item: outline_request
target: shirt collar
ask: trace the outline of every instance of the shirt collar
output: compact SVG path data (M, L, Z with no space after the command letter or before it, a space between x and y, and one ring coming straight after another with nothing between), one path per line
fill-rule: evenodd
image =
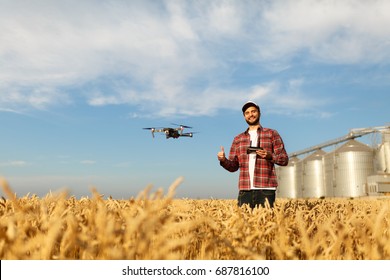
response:
M259 127L257 130L257 132L259 132L263 130L263 128L260 124ZM249 126L244 133L247 134L249 134Z

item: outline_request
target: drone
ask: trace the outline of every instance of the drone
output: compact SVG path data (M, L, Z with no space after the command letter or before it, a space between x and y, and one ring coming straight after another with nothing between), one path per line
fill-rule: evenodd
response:
M179 126L175 128L169 127L157 128L151 127L147 128L143 128L143 129L152 131L151 132L154 139L154 133L165 133L166 139L171 138L178 139L176 138L183 137L193 137L193 134L196 132L187 132L185 133L183 132L185 128L192 128L192 127L184 125L172 124Z

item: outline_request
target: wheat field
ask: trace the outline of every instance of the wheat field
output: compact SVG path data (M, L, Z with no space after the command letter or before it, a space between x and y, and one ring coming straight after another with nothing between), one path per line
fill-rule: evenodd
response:
M4 179L0 179L0 184L4 193L0 203L0 256L2 260L173 260L246 260L250 259L281 260L367 260L390 259L390 197L349 199L334 198L330 199L277 199L273 210L266 207L252 210L238 207L235 200L203 199L175 199L175 191L181 180L174 182L166 195L160 189L153 193L149 187L136 197L125 200L105 199L96 190L92 190L91 198L76 199L64 193L55 194L51 193L42 198L32 195L17 197Z

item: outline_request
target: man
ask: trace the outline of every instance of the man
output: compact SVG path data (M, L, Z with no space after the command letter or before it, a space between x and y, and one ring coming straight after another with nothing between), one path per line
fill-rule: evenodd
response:
M252 101L249 101L243 105L242 110L245 120L249 126L247 130L234 138L229 154L229 158L226 158L223 145L217 155L219 161L221 166L230 172L234 172L240 169L238 188L239 188L238 201L239 207L247 203L252 209L260 205L264 207L268 204L272 208L275 201L275 194L277 186L277 179L275 169L275 164L282 166L287 166L289 158L284 146L283 140L277 131L269 128L265 128L260 125L260 115L261 117L260 107ZM253 148L248 150L249 146Z

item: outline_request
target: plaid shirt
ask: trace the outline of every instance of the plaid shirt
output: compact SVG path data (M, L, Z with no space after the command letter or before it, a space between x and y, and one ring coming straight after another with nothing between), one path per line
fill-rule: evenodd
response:
M272 154L272 160L268 160L257 157L254 172L254 188L276 188L278 184L274 165L286 166L289 160L288 155L285 150L284 144L282 139L277 131L269 128L264 128L260 126L258 130L258 141L257 146L266 150ZM229 158L222 161L220 161L220 165L227 170L231 172L234 172L240 169L238 190L250 190L249 160L249 156L247 153L247 149L250 145L250 136L247 129L246 131L236 136L233 141L230 151Z

